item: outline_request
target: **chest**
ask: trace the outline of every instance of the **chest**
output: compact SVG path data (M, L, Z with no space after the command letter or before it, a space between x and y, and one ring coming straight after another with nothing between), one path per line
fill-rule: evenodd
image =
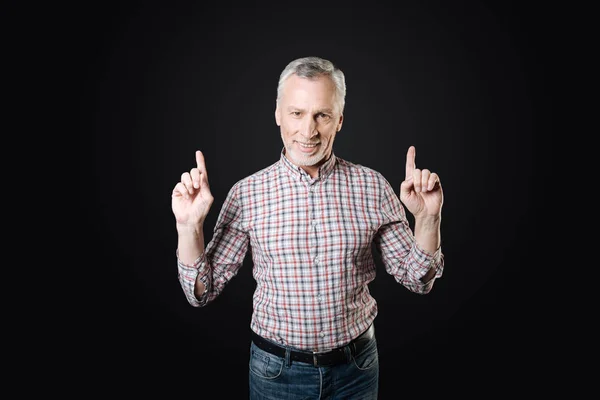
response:
M296 185L286 190L266 190L254 200L253 212L247 220L252 246L274 257L296 257L300 254L313 253L316 248L323 257L338 258L346 254L355 256L370 249L373 237L381 221L380 210L380 202L374 194L367 193L364 189L330 184L331 185Z

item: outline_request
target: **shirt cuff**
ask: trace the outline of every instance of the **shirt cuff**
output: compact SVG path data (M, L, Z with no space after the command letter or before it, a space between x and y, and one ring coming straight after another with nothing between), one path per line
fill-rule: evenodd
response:
M183 263L179 257L178 250L176 252L177 262L180 278L184 282L186 282L192 295L193 295L195 285L198 279L205 287L205 292L197 299L201 304L205 299L209 285L208 286L209 269L206 261L205 252L202 253L191 265Z
M435 278L441 277L443 272L443 257L441 249L441 245L433 254L420 248L415 241L413 252L415 262L413 271L414 275L420 279L432 268L436 268Z

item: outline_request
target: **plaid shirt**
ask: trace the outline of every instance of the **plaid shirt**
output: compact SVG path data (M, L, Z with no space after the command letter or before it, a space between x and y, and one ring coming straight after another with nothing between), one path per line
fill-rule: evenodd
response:
M333 155L320 167L318 177L314 178L288 160L282 151L279 161L239 181L230 189L215 226L213 236L202 255L191 265L184 265L178 258L178 277L188 302L194 307L202 307L213 301L237 273L250 245L253 264L253 276L257 283L254 295L251 329L261 336L286 346L312 351L326 351L346 344L368 328L377 315L377 304L367 286L376 276L376 267L371 250L374 243L389 274L410 291L424 295L431 290L434 280L442 275L444 262L440 247L433 255L417 247L402 204L389 183L381 174L369 168L351 163ZM194 288L197 277L208 288L200 298L195 297ZM419 280L431 267L436 268L435 278L424 284Z

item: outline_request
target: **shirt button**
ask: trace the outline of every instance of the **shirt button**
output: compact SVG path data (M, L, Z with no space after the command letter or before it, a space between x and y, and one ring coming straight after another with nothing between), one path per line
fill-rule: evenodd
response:
M325 337L325 332L321 331L320 334L321 337Z

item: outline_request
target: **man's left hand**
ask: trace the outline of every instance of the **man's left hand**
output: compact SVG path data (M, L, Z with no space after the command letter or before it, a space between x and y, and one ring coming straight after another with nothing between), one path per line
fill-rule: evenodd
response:
M400 192L400 200L413 215L416 219L424 217L440 217L443 203L443 192L439 177L437 174L427 169L417 169L415 164L416 150L414 146L410 146L407 153L406 160L406 169L405 180L401 183Z

